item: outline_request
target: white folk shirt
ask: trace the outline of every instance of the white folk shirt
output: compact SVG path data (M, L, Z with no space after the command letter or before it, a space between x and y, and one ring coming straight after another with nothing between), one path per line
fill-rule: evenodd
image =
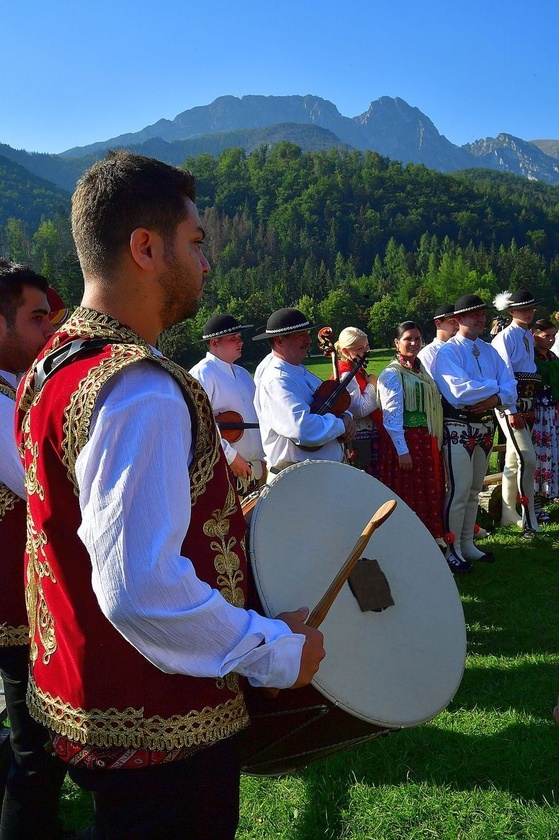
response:
M254 398L255 388L253 380L248 371L237 365L224 362L208 351L205 357L190 370L190 374L200 382L209 397L214 415L231 410L240 413L245 423L257 423L258 419L254 406ZM265 459L259 429L245 429L239 440L232 444L222 438L222 443L228 464L231 464L238 454L255 466L254 478L259 478L261 474L258 462Z
M418 354L419 359L426 372L431 376L433 376L432 372L435 358L438 352L445 342L442 339L435 337L432 342L421 349Z
M533 373L537 371L535 360L534 341L533 336L529 328L525 329L513 321L504 329L494 337L491 343L506 364L516 373L522 372Z
M397 455L401 456L410 453L405 439L404 422L404 395L401 378L396 371L386 368L380 373L377 385L382 409L383 425L393 442Z
M190 560L181 555L181 547L191 519L190 486L187 466L193 457L190 414L177 382L165 371L145 361L122 370L103 388L96 406L89 439L75 462L82 521L78 533L90 555L92 566L92 585L102 612L130 644L162 671L202 677L221 677L232 671L245 675L253 686L290 687L298 677L304 636L292 633L283 621L265 618L253 611L231 606L216 589L199 579Z
M471 340L458 333L444 344L435 357L433 377L444 398L455 408L467 408L493 395L498 395L501 401L501 408L508 413L514 413L516 409L516 382L512 373L492 346L481 339Z
M311 414L310 407L315 390L322 382L303 365L294 365L274 356L265 359L256 385L255 406L260 424L261 438L269 467L281 467L288 464L308 460L320 460L341 461L343 457L343 446L336 440L346 432L343 421L332 414ZM322 448L312 452L303 451L299 446L318 446Z
M349 410L355 419L367 417L377 408L376 392L374 387L371 383L367 383L362 393L358 382L354 376L346 387L350 397L350 403ZM350 375L349 371L341 375L342 383Z
M0 392L0 483L5 485L22 499L26 498L24 482L24 469L18 451L15 438L14 424L15 402L4 394ZM15 388L17 384L17 378L15 374L0 369L0 376L7 382Z

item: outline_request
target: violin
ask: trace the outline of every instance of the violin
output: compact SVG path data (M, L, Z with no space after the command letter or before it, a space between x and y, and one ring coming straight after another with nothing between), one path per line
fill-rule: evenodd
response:
M332 356L334 379L326 380L319 385L314 394L310 409L312 413L322 415L330 413L340 416L348 409L351 401L347 386L355 376L360 368L367 363L367 352L360 357L357 357L352 368L341 382L337 364L337 354L332 339L332 327L325 327L318 331L318 341L320 349L327 355Z
M215 416L215 420L220 430L222 437L229 443L234 443L238 441L242 438L245 429L250 429L259 428L259 423L246 423L241 414L232 410L219 413Z
M352 368L341 382L337 364L337 354L332 340L333 332L331 327L322 327L318 333L318 343L321 350L332 358L334 378L323 382L319 385L314 393L309 412L322 416L328 413L332 413L339 417L350 407L351 399L347 387L358 371L367 361L367 352L360 357L357 357ZM303 451L316 451L323 447L299 446Z

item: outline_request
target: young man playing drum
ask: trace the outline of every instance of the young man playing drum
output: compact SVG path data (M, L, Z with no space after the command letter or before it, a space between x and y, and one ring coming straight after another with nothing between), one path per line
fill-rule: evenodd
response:
M257 686L296 687L309 684L324 654L321 633L304 625L307 610L285 613L277 621L245 609L247 573L244 539L246 527L206 394L196 381L154 348L161 330L194 315L210 269L202 249L204 233L195 204L194 178L189 172L119 150L95 164L79 181L72 203L73 232L86 285L83 301L23 381L19 396L18 433L27 471L29 608L32 656L29 697L31 712L47 724L55 752L67 762L72 779L93 794L95 809L94 837L175 840L185 837L232 840L238 820L239 763L234 735L249 723L238 674Z

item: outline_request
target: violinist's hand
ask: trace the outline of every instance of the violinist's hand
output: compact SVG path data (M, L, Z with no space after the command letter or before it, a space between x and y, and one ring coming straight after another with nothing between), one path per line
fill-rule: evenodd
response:
M252 474L252 470L250 464L238 453L233 461L230 465L229 465L235 476L237 476L246 479L250 478Z
M309 609L305 606L294 612L283 612L276 617L282 620L288 625L292 632L306 637L302 650L300 670L297 680L290 688L294 689L299 688L309 684L317 671L325 653L323 646L323 634L317 629L308 626L304 623L309 613Z
M351 416L347 414L343 414L341 419L344 423L345 430L343 435L338 439L343 442L347 442L354 438L356 433L356 424L354 420Z
M366 377L367 383L373 385L376 389L378 378L375 374L367 374Z
M406 454L398 456L399 468L405 471L411 470L413 466L411 455L407 452Z

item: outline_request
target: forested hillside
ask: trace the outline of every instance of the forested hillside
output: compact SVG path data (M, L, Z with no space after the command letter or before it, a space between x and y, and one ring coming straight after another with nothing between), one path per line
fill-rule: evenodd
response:
M288 142L247 154L240 149L226 150L216 159L207 154L185 160L198 179L198 201L207 235L206 252L214 269L196 320L171 330L162 338L166 350L187 365L201 354L189 344L200 335L201 324L216 310L229 311L245 323L262 324L273 309L296 304L312 317L331 324L335 330L352 323L370 331L373 346L387 345L394 325L406 316L425 322L436 305L475 291L488 300L499 290L526 286L546 301L546 312L556 309L559 287L559 189L518 177L478 170L444 175L419 165L402 166L371 152L305 152ZM60 212L31 233L12 219L3 236L4 251L44 269L72 304L79 300L81 284L66 217ZM247 350L261 353L263 349L248 342Z
M35 230L43 217L48 218L53 216L60 210L68 213L70 193L56 187L54 183L33 174L23 166L5 157L0 154L0 219L18 218L31 230Z

